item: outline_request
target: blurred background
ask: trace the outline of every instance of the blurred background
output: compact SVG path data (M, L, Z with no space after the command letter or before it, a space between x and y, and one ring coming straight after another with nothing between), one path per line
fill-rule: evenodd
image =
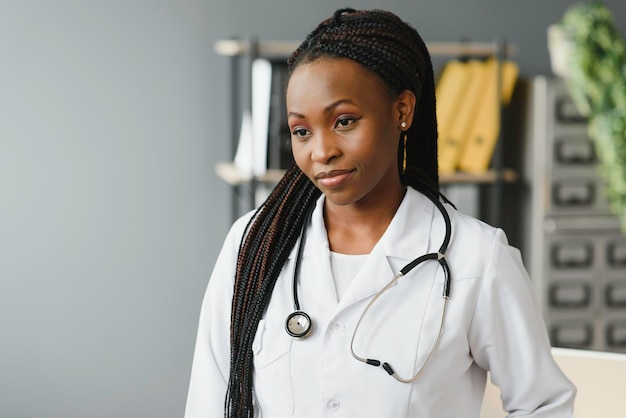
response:
M320 21L347 3L334 1L152 0L26 0L0 0L0 416L8 418L171 417L183 414L200 304L212 267L233 217L241 208L236 189L215 173L218 162L232 161L236 143L232 110L232 60L215 52L216 41L230 38L299 41ZM537 95L550 95L552 72L547 45L547 28L561 18L572 1L512 0L354 0L348 5L357 8L387 8L413 24L428 43L505 39L516 48L513 59L519 67L518 85L507 116L512 150L522 150L532 141L527 134ZM526 153L519 151L511 164L519 173L518 185L509 187L519 213L503 207L502 225L526 258L532 259L529 231L544 220L536 212ZM581 279L558 288L542 285L539 296L555 295L554 304L584 304L594 284L579 272L588 270L586 245L556 250L556 262L584 262L573 275ZM597 317L587 317L593 299L576 319L568 314L567 324L550 335L572 345L595 349L612 349L587 330L597 326ZM614 0L604 2L613 11L619 31L626 34L626 2ZM626 299L625 273L611 271L614 292L610 298L620 304ZM469 202L469 211L482 218L482 204ZM619 322L613 338L619 347L623 338ZM615 225L609 221L596 231L610 229L615 237ZM535 257L533 271L546 272ZM611 253L621 262L623 246ZM549 253L549 238L539 246ZM450 192L467 199L460 188ZM564 228L556 219L552 228Z

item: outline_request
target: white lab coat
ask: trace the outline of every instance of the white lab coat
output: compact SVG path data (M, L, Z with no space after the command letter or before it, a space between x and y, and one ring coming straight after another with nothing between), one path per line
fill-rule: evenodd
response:
M410 187L388 229L374 248L342 299L337 303L329 258L329 247L322 215L324 196L320 198L308 228L298 283L300 307L311 316L314 328L308 339L294 340L285 333L285 319L293 310L292 277L295 248L277 281L267 313L259 325L253 346L255 398L262 417L367 417L474 418L479 417L487 370L501 390L504 408L514 417L571 417L575 390L553 360L545 328L518 250L509 245L503 232L447 207L452 223L452 238L446 255L452 274L451 296L448 305L442 338L431 362L420 379L411 384L399 383L382 369L356 361L349 350L355 324L372 296L387 284L404 265L420 255L438 250L445 233L443 218L431 201ZM421 366L434 344L441 314L443 273L437 261L427 261L410 272L373 304L360 327L353 347L359 356L389 362L401 377L410 378ZM229 339L230 311L235 264L239 243L249 214L233 225L215 266L202 307L185 418L215 418L224 416L224 402L229 371Z

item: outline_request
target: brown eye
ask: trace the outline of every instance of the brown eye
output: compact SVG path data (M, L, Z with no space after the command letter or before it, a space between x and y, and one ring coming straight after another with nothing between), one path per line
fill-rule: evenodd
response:
M355 120L354 118L348 117L343 117L339 119L338 119L335 126L338 127L346 127L351 125Z
M297 128L293 130L292 131L292 136L302 138L307 136L308 132L306 129L301 128Z

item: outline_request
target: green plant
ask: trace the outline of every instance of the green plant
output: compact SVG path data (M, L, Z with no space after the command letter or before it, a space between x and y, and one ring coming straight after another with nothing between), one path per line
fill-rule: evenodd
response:
M615 26L611 11L600 0L588 3L577 3L568 8L559 25L569 43L569 50L567 55L568 73L565 78L568 89L577 108L589 121L589 136L594 144L599 162L599 170L606 183L606 191L611 209L620 219L623 231L626 231L626 46Z

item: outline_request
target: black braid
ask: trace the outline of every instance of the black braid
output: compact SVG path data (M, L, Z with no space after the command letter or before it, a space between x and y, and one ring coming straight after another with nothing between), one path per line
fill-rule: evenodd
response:
M395 97L407 89L415 94L417 102L413 123L407 133L407 168L401 178L403 183L434 197L440 196L438 181L437 150L437 128L432 64L425 44L415 29L391 13L379 10L363 11L341 9L314 29L287 61L291 74L299 65L324 57L348 58L359 63L383 80L391 97ZM269 303L277 279L304 226L307 211L322 194L295 164L286 173L248 224L238 252L231 318L231 343L230 373L225 408L225 416L234 418L253 417L253 361L252 344L259 323ZM398 163L401 168L403 155L403 138L399 140Z
M251 348L258 324L263 315L268 304L277 278L290 252L298 238L301 229L305 221L305 210L315 202L321 193L300 170L297 166L293 165L278 184L247 226L247 232L240 245L237 263L231 319L231 344L230 375L225 408L227 417L253 417L252 399L253 357Z

